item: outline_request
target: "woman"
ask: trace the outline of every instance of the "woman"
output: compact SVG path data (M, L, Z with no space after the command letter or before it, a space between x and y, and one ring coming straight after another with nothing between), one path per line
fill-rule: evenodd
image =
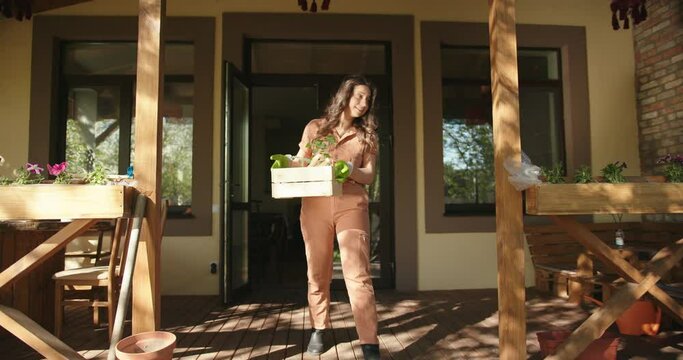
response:
M336 235L339 244L343 273L360 342L365 359L380 359L377 332L377 317L374 292L369 269L370 236L369 229L368 195L363 185L372 183L375 175L376 156L378 151L377 121L374 115L375 87L362 76L348 76L342 83L327 107L324 117L310 121L304 130L297 158L313 158L321 139L329 140L332 135L335 141L321 143L330 145L324 150L333 164L348 165L349 175L343 186L342 195L333 197L302 197L301 227L305 245L308 269L308 298L311 323L313 330L307 351L314 354L321 354L325 348L325 330L330 328L329 306L330 302L330 285L332 277L333 242Z

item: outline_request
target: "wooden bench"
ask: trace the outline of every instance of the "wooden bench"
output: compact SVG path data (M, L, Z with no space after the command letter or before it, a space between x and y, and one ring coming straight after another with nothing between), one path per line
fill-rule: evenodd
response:
M603 291L617 276L603 271L604 267L598 261L594 264L582 245L573 239L559 227L555 225L534 225L525 227L525 235L534 267L535 277L535 286L539 292L548 293L565 298L570 297L571 288L580 287L594 293ZM683 237L683 223L673 223L629 222L627 223L592 223L587 225L591 231L608 245L614 246L616 229L623 229L625 246L635 248L659 249ZM579 266L584 265L593 270L589 274L579 271ZM580 302L581 296L575 297L569 300ZM675 270L672 276L676 276Z

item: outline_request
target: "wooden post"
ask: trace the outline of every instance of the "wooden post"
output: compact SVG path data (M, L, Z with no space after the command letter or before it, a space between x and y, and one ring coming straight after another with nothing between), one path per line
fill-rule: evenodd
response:
M160 229L161 151L162 118L161 107L163 100L163 58L164 50L163 35L166 0L139 0L139 19L137 61L135 144L134 176L138 183L140 194L148 197L147 205L141 233L135 269L133 277L132 330L133 334L159 329L160 319Z
M489 0L489 23L492 93L493 107L493 131L496 201L496 236L498 267L498 290L500 359L526 359L526 331L523 228L521 193L512 186L507 179L508 175L503 165L506 159L521 161L517 56L517 47L515 23L515 0Z

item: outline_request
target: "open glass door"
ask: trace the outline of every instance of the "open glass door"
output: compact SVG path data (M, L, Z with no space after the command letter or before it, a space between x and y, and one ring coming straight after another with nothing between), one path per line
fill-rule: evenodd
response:
M223 184L221 188L222 208L222 248L221 267L222 273L221 290L224 303L232 302L250 287L249 268L249 177L250 101L250 86L243 75L231 63L226 63L225 70L225 101L222 148L222 174Z

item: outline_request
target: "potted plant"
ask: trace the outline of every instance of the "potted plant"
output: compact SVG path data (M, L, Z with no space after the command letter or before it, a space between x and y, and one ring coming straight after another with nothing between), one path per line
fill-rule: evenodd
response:
M678 154L676 155L668 154L664 156L657 160L657 164L661 164L665 166L663 172L667 182L676 183L683 183L683 155Z
M595 182L595 179L593 178L591 169L589 166L583 165L577 169L574 175L574 182L577 183L585 184Z
M541 167L541 175L544 180L545 181L552 184L556 184L565 183L563 164L560 162L551 167Z
M38 164L29 162L14 171L12 177L0 177L0 203L4 204L0 210L0 220L51 219L57 219L116 218L129 215L131 211L134 194L134 188L121 185L107 185L106 176L104 170L100 165L78 182L90 184L88 186L74 185L74 177L69 171L67 162L48 164L45 168ZM0 166L5 164L4 158L0 157Z
M566 215L589 214L650 213L668 213L683 212L683 183L677 183L632 182L622 174L627 167L626 162L616 161L607 164L601 170L601 182L595 182L590 173L590 168L582 167L577 170L574 177L576 183L570 184L564 183L561 170L561 163L542 171L544 183L530 188L525 191L527 213L534 215ZM671 157L669 169L670 178L675 180L679 170L680 161L676 162L676 157Z
M626 162L615 161L617 162L607 164L606 166L601 169L601 173L603 178L606 182L614 184L621 183L625 183L626 179L623 174L623 170L627 168Z

